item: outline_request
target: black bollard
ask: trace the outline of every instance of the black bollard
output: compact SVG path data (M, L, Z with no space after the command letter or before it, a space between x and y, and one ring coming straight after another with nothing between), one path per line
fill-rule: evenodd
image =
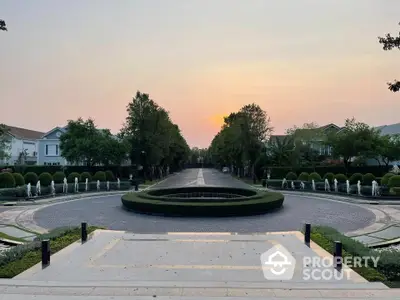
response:
M335 241L335 246L334 255L333 260L334 258L334 265L335 269L339 270L339 272L342 268L342 259L343 261L342 254L342 243L339 241Z
M42 267L46 267L46 266L50 265L50 241L48 240L42 240L41 245L42 263Z
M305 224L305 228L304 241L307 246L310 246L310 242L311 238L310 239L311 233L311 224L307 223Z
M138 187L139 187L138 181L136 181L135 184L135 191L138 191Z
M82 222L81 225L81 242L83 243L87 241L87 224L86 222Z

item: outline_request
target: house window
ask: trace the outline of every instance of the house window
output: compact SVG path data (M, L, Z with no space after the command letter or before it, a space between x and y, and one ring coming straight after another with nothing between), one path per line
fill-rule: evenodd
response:
M55 144L47 144L46 147L45 152L47 157L48 156L58 156L59 154L59 145Z

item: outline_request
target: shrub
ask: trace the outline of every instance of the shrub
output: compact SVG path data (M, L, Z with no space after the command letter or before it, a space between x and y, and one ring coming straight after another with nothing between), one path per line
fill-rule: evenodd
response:
M388 185L390 188L399 187L400 187L400 175L394 175L389 178Z
M335 179L340 183L345 183L347 179L347 176L343 174L340 173L335 175Z
M53 176L49 173L48 172L44 172L39 175L40 184L43 186L48 186L50 185L52 180L53 180Z
M335 175L333 173L329 172L324 175L324 180L327 179L328 179L329 182L332 183L335 177Z
M31 183L31 185L36 185L37 181L38 181L38 177L36 173L32 172L29 172L24 175L24 180L26 184Z
M73 172L69 174L67 178L67 182L69 183L73 183L75 182L75 178L78 178L78 181L80 181L80 174L76 172Z
M99 171L95 173L93 177L93 180L97 181L98 180L102 182L106 181L106 176L105 172L101 171Z
M4 173L0 173L0 188L11 188L15 187L15 180L12 174L13 173L6 172L2 172Z
M86 181L87 178L89 183L90 182L92 181L92 177L90 173L88 172L83 172L81 175L81 181L84 182Z
M367 173L363 175L362 180L363 185L372 185L372 181L373 181L377 178L371 173Z
M391 173L387 173L382 177L381 181L381 185L388 185L389 179L396 174Z
M390 189L390 194L398 196L399 194L400 196L400 187L394 187Z
M293 172L289 172L287 173L285 178L288 180L297 180L297 174Z
M359 173L355 173L351 175L349 179L351 185L352 184L356 184L359 182L357 181L362 181L363 177L363 175Z
M115 181L115 177L113 173L113 172L108 170L108 171L105 172L106 180L109 181Z
M310 174L306 172L302 172L298 177L298 180L303 181L308 181L309 175Z
M19 186L23 186L25 185L25 181L23 176L19 173L12 173L13 176L15 181L15 185L18 187Z
M312 172L309 176L309 181L313 181L311 180L317 181L321 181L322 179L320 175L316 172Z
M53 178L54 182L60 184L58 183L63 183L64 178L66 177L64 173L65 172L59 171L58 171L53 174Z

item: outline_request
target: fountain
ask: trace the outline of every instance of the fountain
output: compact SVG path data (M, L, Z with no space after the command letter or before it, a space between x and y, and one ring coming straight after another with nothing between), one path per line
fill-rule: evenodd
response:
M131 173L129 176L129 180L132 181L133 179L133 175Z
M120 180L121 179L117 178L117 188L119 191L120 187Z
M316 180L312 179L312 190L315 191L316 191L316 188L315 181Z
M377 182L378 181L373 180L372 183L372 196L379 196L379 186Z
M54 197L56 193L55 191L55 187L54 180L52 180L51 183L50 187L51 185L51 193Z
M85 180L85 190L87 193L88 190L89 182L87 177Z
M337 194L338 190L338 181L335 177L334 182L334 190Z
M79 178L75 177L74 184L74 189L75 193L79 191L79 186L78 179Z
M97 180L97 185L96 183L97 191L100 191L100 180Z
M330 192L330 186L329 181L326 177L325 182L325 191Z
M287 185L287 181L285 177L282 181L282 189L285 189Z
M294 181L291 181L291 187L294 191L295 187Z
M361 196L361 182L362 181L358 180L357 185L357 191L359 196Z
M28 198L32 198L31 185L31 183L28 183L26 188L27 196Z
M304 182L302 182L300 183L300 187L303 191L305 189L305 185Z
M108 180L106 183L106 190L109 191L110 189L110 183Z
M68 193L68 187L67 178L65 177L63 181L63 193Z
M347 194L350 194L351 190L350 192L350 185L349 180L346 180L346 190Z
M41 187L40 180L38 180L36 186L36 196L39 196L41 193Z

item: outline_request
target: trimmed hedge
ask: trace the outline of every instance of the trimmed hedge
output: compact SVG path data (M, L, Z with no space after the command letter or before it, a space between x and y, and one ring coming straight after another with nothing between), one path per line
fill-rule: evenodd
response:
M0 255L0 278L12 278L35 265L41 261L41 245L40 241L43 239L50 239L51 254L54 254L62 249L79 240L81 236L80 228L72 228L61 230L57 229L43 236L41 236L34 241L27 244L18 245ZM100 227L88 226L88 233L92 233L95 229L100 229Z
M353 173L355 174L351 175L350 179L349 177L350 184L357 184L359 180L360 181L362 182L363 176L361 173Z
M43 186L48 186L50 185L52 180L53 180L53 176L49 173L45 172L41 174L40 174L39 178L40 182L40 185Z
M11 188L15 187L15 180L12 174L13 173L6 172L2 172L4 173L0 173L0 188Z
M287 173L285 178L288 180L297 180L297 174L293 172L289 172Z
M26 184L31 183L31 185L36 185L36 184L38 180L38 176L37 174L32 172L29 172L24 175L24 180Z
M78 178L78 182L82 181L80 179L80 174L75 172L73 172L69 174L67 178L67 182L70 183L75 183L75 178Z
M362 180L362 184L365 185L372 185L372 181L373 181L377 178L371 173L367 173L363 175Z
M334 178L340 183L346 183L347 179L347 176L343 174L339 173L340 174L336 174Z
M81 180L82 182L86 182L86 180L87 178L89 183L90 182L92 181L92 177L90 173L88 172L83 172L81 175Z
M320 175L316 172L312 172L309 176L309 179L307 180L311 181L313 180L316 181L321 181L322 179Z
M388 181L388 186L391 188L400 187L400 175L393 175L395 176L391 176Z
M333 173L329 172L325 174L323 178L324 180L327 179L328 179L329 183L332 183L334 181L335 175Z
M17 173L12 173L13 176L15 181L15 186L23 186L25 185L25 181L23 176L21 175L23 174Z
M310 174L306 172L302 172L298 177L298 180L303 181L308 181L309 175Z
M232 188L212 187L189 187L187 188L165 189L143 191L138 193L128 193L122 196L121 200L124 207L130 210L137 211L142 213L178 216L228 216L251 215L264 213L271 210L279 208L283 205L284 197L281 193L275 192L265 192L254 190ZM213 198L202 197L201 192L206 193L227 193L241 195L236 198L217 199ZM197 197L189 198L182 197L186 193L196 193L196 191L200 193ZM165 196L168 192L169 196Z
M105 172L101 171L97 172L96 172L93 177L94 182L95 181L100 180L98 181L102 182L106 181L106 176Z
M65 173L61 171L57 171L59 172L55 172L53 176L53 179L55 183L63 183L64 179L65 177L66 179Z
M109 171L109 170L105 172L106 181L115 181L115 177L113 173L111 172L113 171Z

